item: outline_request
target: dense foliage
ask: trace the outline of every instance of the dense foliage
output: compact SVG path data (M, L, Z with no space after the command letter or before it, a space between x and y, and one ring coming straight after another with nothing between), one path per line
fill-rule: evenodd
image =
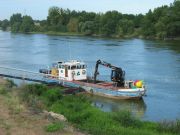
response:
M34 23L33 19L29 16L23 16L23 18L21 14L13 14L10 19L10 24L12 33L13 32L29 32L34 31Z
M5 29L6 31L9 26L9 21L6 19L2 21L0 21L0 25L1 29L5 31Z
M21 14L16 14L12 15L10 20L11 32L51 32L58 33L56 32L63 33L74 33L78 34L79 33L85 35L107 36L114 37L135 37L140 36L148 38L162 38L160 39L179 37L180 35L180 0L176 0L169 6L164 6L154 9L154 11L149 10L147 14L144 15L140 14L136 15L130 14L123 14L119 12L115 11L109 11L105 13L98 13L82 11L72 11L68 9L64 9L57 7L51 7L47 16L47 20L37 21L33 21L30 16L21 16ZM3 29L5 29L8 25L7 20L0 22Z
M164 134L169 135L173 134L178 135L180 131L180 121L158 123L151 122L145 121L141 121L132 116L129 111L123 111L119 112L111 113L104 112L96 108L91 105L91 101L84 95L63 95L61 91L65 90L61 87L48 87L44 85L38 84L31 84L23 87L19 93L22 98L23 102L26 103L32 107L36 107L47 110L64 115L70 123L71 123L82 131L86 132L93 135L118 135L122 134L129 135L159 135ZM47 132L52 132L61 129L64 125L56 123L46 127Z

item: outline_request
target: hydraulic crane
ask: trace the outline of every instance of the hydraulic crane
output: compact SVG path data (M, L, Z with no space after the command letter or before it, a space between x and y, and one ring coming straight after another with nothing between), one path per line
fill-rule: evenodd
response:
M96 83L97 75L99 74L98 69L99 65L103 65L104 66L112 69L111 74L111 81L116 82L117 84L117 86L124 86L125 75L125 71L124 71L119 67L115 67L117 66L111 65L111 64L104 61L98 60L97 60L95 68L94 77L94 83Z

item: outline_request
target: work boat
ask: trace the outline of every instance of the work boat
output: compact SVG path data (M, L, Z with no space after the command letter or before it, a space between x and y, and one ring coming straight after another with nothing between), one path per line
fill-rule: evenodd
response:
M96 63L94 75L93 77L88 77L87 74L87 65L83 62L75 60L70 60L72 61L65 61L67 62L62 61L54 63L51 68L47 69L40 69L39 72L45 74L46 74L45 77L49 77L55 79L64 86L75 87L84 89L87 92L96 95L117 99L139 99L143 97L145 95L146 91L143 81L139 80L134 81L130 80L125 80L125 73L122 69L104 61L98 60ZM101 65L112 69L110 77L111 81L111 82L104 81L98 80L96 79L99 74L98 69L99 65Z

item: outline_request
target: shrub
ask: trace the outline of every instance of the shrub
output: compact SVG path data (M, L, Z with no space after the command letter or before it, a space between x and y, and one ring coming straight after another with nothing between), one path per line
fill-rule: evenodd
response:
M47 88L45 85L39 84L28 84L30 85L21 86L19 89L19 96L20 96L22 101L24 101L28 103L31 98L34 99L32 98L38 97L38 99L40 95L41 96L44 92L45 90L46 92Z
M25 90L28 94L37 95L35 96L40 96L47 90L47 86L40 84L30 84L25 86Z
M65 126L64 123L60 122L56 123L53 123L46 126L45 129L46 132L54 132L63 130L64 126Z
M62 98L62 94L59 89L55 88L57 89L50 89L46 91L43 95L48 102L48 103L52 103L56 101L61 99Z

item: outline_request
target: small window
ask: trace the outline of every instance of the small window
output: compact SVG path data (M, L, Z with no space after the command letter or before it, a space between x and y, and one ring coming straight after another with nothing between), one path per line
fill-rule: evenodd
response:
M70 66L68 66L68 69L70 69Z
M82 69L85 69L86 67L86 65L82 65Z
M77 69L81 69L81 65L77 65Z
M76 69L76 66L72 66L71 68L72 70Z

